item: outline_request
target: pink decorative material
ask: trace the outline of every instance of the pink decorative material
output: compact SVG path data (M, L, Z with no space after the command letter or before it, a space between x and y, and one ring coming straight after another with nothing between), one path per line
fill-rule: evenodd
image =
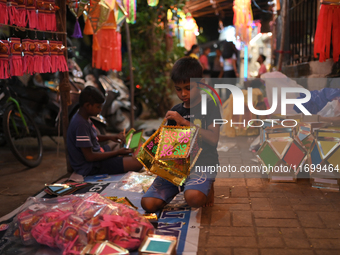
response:
M177 134L177 132L171 131L165 131L165 135L164 142L168 143L172 143L176 140Z
M162 150L160 155L161 157L168 156L172 155L173 146L171 145L165 145L167 144L163 145L163 150Z
M190 131L186 132L180 132L179 135L178 141L181 143L188 143L190 139L191 133Z
M84 247L89 243L100 241L108 240L127 249L133 250L137 249L146 235L153 232L153 226L143 217L136 211L122 204L119 204L105 198L96 193L89 193L77 196L69 195L62 198L50 199L47 203L45 199L34 198L34 202L14 219L15 225L19 226L19 231L15 231L15 236L20 237L23 243L29 245L37 242L54 248L57 247L62 250L64 255L75 254L80 254Z

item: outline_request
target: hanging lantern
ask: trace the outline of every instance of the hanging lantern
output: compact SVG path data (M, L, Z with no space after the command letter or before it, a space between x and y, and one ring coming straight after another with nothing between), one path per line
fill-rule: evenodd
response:
M251 39L251 34L252 30L251 25L253 21L253 16L251 6L251 0L234 0L234 4L233 8L234 12L234 18L233 22L235 27L236 32L236 36L239 36L240 40L246 44L247 45L248 45Z
M148 0L148 5L152 7L154 7L158 5L159 0Z

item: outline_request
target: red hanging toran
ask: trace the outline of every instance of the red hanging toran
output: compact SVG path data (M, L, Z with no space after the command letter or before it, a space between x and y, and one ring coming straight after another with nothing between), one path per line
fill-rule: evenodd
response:
M314 51L314 55L317 59L317 55L319 54L319 61L323 62L330 57L330 53L331 41L332 39L333 53L333 58L334 62L338 62L340 53L340 5L328 5L322 4L321 7L318 19L317 27L315 36Z

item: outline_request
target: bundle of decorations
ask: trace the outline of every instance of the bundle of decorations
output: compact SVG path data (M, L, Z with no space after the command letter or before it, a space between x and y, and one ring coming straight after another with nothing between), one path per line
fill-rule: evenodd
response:
M183 184L189 175L191 169L194 165L198 157L202 150L198 143L198 134L199 128L195 126L164 126L165 120L163 122L159 129L144 143L137 156L137 158L144 166L149 171L179 186Z
M64 54L66 47L62 45L61 41L34 40L28 39L23 39L21 43L20 38L14 38L12 37L7 40L0 40L0 79L6 79L12 76L21 76L26 73L31 75L34 73L42 73L55 72L59 71L64 72L68 71L67 63Z
M55 0L26 0L0 0L0 23L5 24L16 25L20 27L26 27L29 23L29 28L42 30L45 31L56 31L56 17L55 12L59 9L55 4Z
M80 254L88 244L92 244L107 240L129 250L136 250L141 244L146 235L153 233L154 229L150 222L139 214L137 211L125 205L114 202L101 196L97 193L85 193L87 194L65 196L51 199L31 198L26 203L25 209L18 214L5 234L5 238L10 239L10 244L20 240L24 245L41 244L54 248L58 248L62 250L64 254Z

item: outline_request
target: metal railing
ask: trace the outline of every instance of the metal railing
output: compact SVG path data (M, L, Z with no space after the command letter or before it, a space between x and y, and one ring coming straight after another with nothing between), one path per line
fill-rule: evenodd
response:
M289 45L290 55L289 64L291 65L315 60L313 50L314 52L314 38L316 29L318 14L318 6L319 8L318 0L289 0L289 8L288 12L289 26Z

